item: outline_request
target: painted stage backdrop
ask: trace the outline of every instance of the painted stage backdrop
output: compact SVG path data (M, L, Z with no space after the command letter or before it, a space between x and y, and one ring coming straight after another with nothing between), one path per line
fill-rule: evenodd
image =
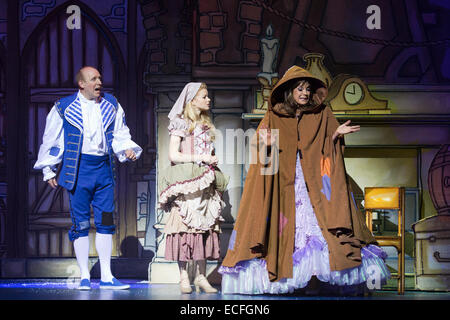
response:
M76 91L75 74L83 65L95 66L102 73L104 90L115 95L125 110L132 137L144 150L139 162L118 166L115 222L118 230L114 237L113 256L143 262L152 282L177 282L170 268L177 266L163 260L164 238L161 232L166 218L156 205L159 171L168 166L168 113L184 85L191 80L207 83L212 105L211 114L222 138L215 144L222 170L232 178L225 196L226 205L221 243L224 256L236 215L247 170L248 139L267 108L267 98L271 88L290 66L295 64L306 68L326 81L330 88L327 102L340 121L351 120L362 127L360 132L346 137L345 165L356 191L358 205L363 209L364 188L381 186L406 187L407 274L414 274L414 243L413 222L437 214L428 185L428 173L432 162L439 149L450 140L450 3L444 0L362 0L358 1L340 0L91 0L0 0L0 238L1 276L32 277L66 276L57 263L73 262L74 252L66 234L71 224L67 193L61 187L54 191L42 179L42 173L32 169L42 140L46 116L56 100ZM377 223L379 233L395 230L396 217L387 215ZM218 266L212 263L209 268L212 273ZM90 255L97 256L93 245ZM389 265L396 268L394 259Z

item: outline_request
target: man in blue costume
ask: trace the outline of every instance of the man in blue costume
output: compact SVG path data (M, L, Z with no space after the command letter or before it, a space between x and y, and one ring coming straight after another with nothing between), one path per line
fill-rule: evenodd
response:
M34 169L43 170L44 179L53 189L59 185L67 189L69 195L72 226L69 232L69 238L74 244L74 248L81 275L80 290L91 290L90 275L88 266L89 254L89 245L90 213L92 205L96 230L95 243L100 262L101 274L100 289L128 289L129 285L122 283L112 275L110 266L112 246L112 235L116 232L113 218L114 208L114 187L115 179L114 156L121 162L138 160L142 152L142 148L132 141L129 129L126 124L124 111L115 97L109 94L101 92L102 86L101 75L95 68L87 66L80 69L75 78L80 90L73 95L57 100L47 117L43 140ZM58 180L55 173L57 165L62 162Z

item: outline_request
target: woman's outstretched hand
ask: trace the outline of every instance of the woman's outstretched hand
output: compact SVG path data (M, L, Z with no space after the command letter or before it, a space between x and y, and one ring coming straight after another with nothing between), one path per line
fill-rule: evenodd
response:
M344 136L346 134L356 132L360 130L360 126L358 125L354 126L350 126L351 120L348 120L343 124L338 127L333 135L333 140L337 139L336 138Z

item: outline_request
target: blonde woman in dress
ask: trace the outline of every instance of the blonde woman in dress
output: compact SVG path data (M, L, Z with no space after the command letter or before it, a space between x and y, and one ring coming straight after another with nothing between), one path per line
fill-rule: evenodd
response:
M172 165L162 172L159 187L159 205L168 215L167 222L164 229L166 236L165 259L171 261L177 261L180 273L180 289L182 293L191 293L192 290L187 270L187 262L194 261L196 272L194 283L197 293L201 290L208 293L216 293L217 289L211 286L206 278L206 260L217 260L219 256L219 243L220 223L223 219L221 213L225 205L222 195L226 188L229 178L223 175L217 167L218 160L214 151L214 136L215 128L209 116L210 101L205 83L190 82L186 85L177 100L168 116L170 120L168 128L170 137L169 148L169 159Z

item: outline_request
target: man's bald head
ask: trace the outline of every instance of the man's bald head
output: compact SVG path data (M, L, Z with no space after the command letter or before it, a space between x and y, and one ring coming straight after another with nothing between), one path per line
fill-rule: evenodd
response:
M90 66L85 66L80 69L79 70L76 75L75 78L77 84L81 81L86 81L86 73L89 71L99 71L95 68Z
M91 100L99 97L101 92L102 83L101 76L99 72L96 68L88 66L84 66L78 71L76 75L76 80L79 87L80 91L87 99Z

